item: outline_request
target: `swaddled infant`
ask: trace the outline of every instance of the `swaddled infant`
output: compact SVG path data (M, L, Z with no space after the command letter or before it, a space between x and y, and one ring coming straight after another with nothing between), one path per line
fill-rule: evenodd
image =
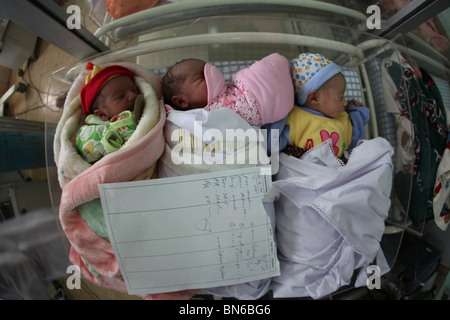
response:
M178 110L186 110L202 108L209 111L221 108L229 108L233 110L246 120L250 125L258 126L280 120L286 116L292 108L294 103L293 86L290 74L290 68L288 60L279 54L274 53L254 63L248 68L241 70L233 75L231 83L226 83L223 75L215 66L198 59L187 59L179 62L172 66L162 80L162 87L165 103Z
M82 156L87 162L92 163L98 160L109 153L119 150L122 146L130 137L136 128L136 123L134 115L135 105L142 105L142 101L139 90L135 83L133 75L130 70L121 66L115 65L104 68L88 64L86 68L91 68L92 72L86 77L86 84L82 89L80 94L82 107L86 116L85 123L80 129L76 138L76 144L79 151Z

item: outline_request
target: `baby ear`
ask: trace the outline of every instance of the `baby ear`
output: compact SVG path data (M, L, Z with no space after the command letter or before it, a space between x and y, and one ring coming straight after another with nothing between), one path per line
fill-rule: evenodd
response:
M172 97L172 101L178 108L185 109L190 105L188 103L182 95L176 95Z
M307 102L311 104L318 104L319 102L319 94L318 90L314 90L310 92L307 97Z

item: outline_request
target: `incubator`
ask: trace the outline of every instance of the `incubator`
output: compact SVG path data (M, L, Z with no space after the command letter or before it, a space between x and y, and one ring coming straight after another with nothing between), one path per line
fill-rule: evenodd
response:
M398 37L388 40L367 32L367 16L355 10L328 3L317 5L317 1L242 1L212 2L208 5L201 1L182 1L148 9L110 21L103 21L94 35L114 49L87 58L53 73L49 85L49 93L67 91L71 96L74 84L88 62L100 66L118 62L135 64L162 77L173 64L186 58L198 58L210 63L219 69L228 82L234 73L275 52L285 57L291 62L302 52L320 53L342 67L346 82L345 98L358 100L370 109L370 120L366 127L366 142L384 140L387 149L392 148L392 157L378 165L387 167L380 179L391 178L379 184L387 187L379 197L387 207L381 221L366 220L368 224L382 225L383 229L374 235L369 227L362 236L361 244L366 236L376 238L374 250L353 245L359 241L351 229L339 228L343 223L349 226L352 222L332 223L336 238L347 243L338 249L355 256L350 274L339 274L346 265L335 256L326 263L334 264L335 268L327 267L327 278L332 272L336 285L331 285L331 280L322 281L322 286L299 283L293 285L304 289L276 289L280 282L252 284L253 292L248 287L212 289L212 294L242 298L259 298L274 288L280 297L304 297L321 298L365 285L367 263L362 261L370 256L375 263L377 258L385 274L395 264L404 232L422 234L426 221L433 218L434 213L428 202L433 200L435 179L429 178L431 185L418 184L418 179L429 173L423 168L434 159L435 144L429 140L436 138L435 133L448 130L448 125L444 123L449 102L449 62L442 54L413 37ZM443 104L425 106L423 111L417 112L416 102L408 91L408 79L418 70L417 65L427 72L442 93ZM52 163L55 158L55 143L46 145L50 191L54 211L61 213L66 205L61 206L61 195L70 182L62 182L60 168ZM151 133L162 129L167 118L161 108L161 112ZM375 201L377 192L372 190L374 196L362 197L369 207ZM49 126L47 134L59 139L62 135ZM282 284L289 283L288 271L282 268ZM336 197L334 206L344 214L340 200ZM84 255L71 252L72 258L81 262ZM100 282L107 287L118 288L113 281ZM76 243L78 253L83 251L79 246L88 245L89 241ZM439 113L440 120L426 118L431 113ZM95 270L89 270L95 283L98 278ZM65 158L58 158L64 150L61 146L56 157L58 162ZM372 146L383 156L385 149ZM420 164L418 160L417 143L420 143ZM280 213L286 223L288 211ZM94 246L103 241L93 238ZM357 220L364 224L364 215ZM283 210L287 210L292 206L286 205ZM287 259L286 253L279 260ZM164 152L162 148L157 158ZM286 241L280 236L278 241Z

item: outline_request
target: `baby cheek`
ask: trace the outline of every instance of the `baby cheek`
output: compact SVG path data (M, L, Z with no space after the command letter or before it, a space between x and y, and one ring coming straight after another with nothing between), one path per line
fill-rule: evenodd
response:
M208 94L208 90L206 84L206 82L204 82L203 86L202 84L201 94L204 101L207 101Z

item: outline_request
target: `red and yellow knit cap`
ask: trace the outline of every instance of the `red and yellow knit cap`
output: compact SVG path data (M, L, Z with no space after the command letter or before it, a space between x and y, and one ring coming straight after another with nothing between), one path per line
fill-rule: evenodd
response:
M82 108L86 116L90 114L92 109L92 104L97 96L98 93L105 83L115 77L119 75L125 75L129 77L134 81L134 77L131 71L121 66L115 65L102 68L98 66L94 66L91 62L88 62L86 66L86 70L92 70L86 78L85 86L82 89L80 95Z

